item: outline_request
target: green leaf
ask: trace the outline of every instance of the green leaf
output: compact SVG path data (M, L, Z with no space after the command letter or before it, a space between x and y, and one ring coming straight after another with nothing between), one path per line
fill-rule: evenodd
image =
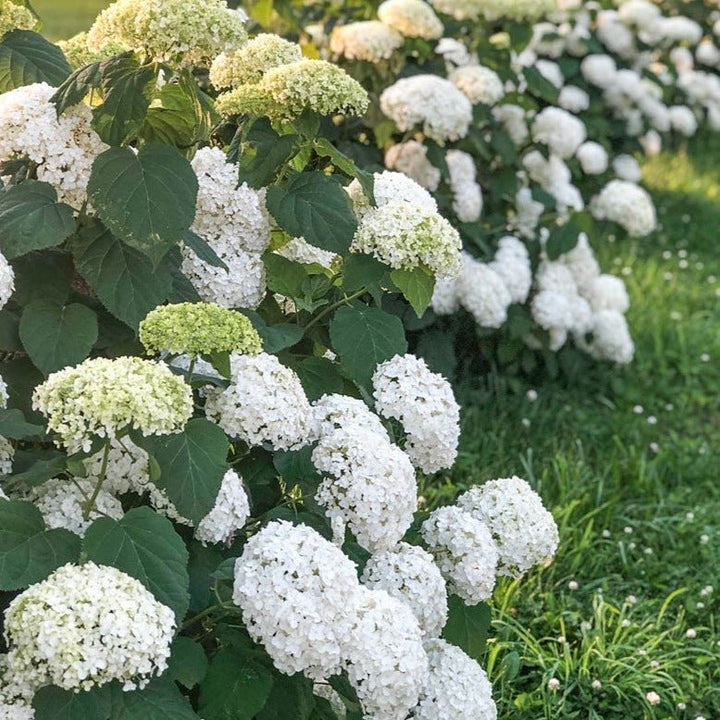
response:
M269 211L283 230L293 237L303 237L311 244L322 249L341 254L347 253L357 227L357 222L349 196L335 179L316 172L304 172L295 176L283 186L271 186L267 192L267 206Z
M330 324L330 336L333 348L338 354L342 363L347 367L354 380L362 385L368 384L377 365L398 354L407 353L407 344L401 319L378 308L363 306L343 306L337 310Z
M298 364L295 370L300 379L308 399L312 401L318 399L324 394L341 393L344 386L344 382L334 363L323 357L308 357Z
M46 376L55 371L78 363L87 358L98 336L98 326L97 317L91 309L78 303L63 306L51 300L37 299L24 308L19 327L19 334L25 349L33 362Z
M184 697L176 685L164 677L153 681L143 689L127 692L123 691L120 683L114 683L110 686L112 708L107 720L199 720L199 716L192 710L188 698Z
M57 195L55 190L50 184L29 180L19 184L0 189L0 249L7 259L18 257L31 251L59 245L75 231L75 222L72 209L69 205L57 202Z
M158 486L166 491L170 499L182 515L197 523L211 511L215 503L223 477L228 467L226 460L229 446L226 435L220 427L203 418L189 420L182 432L168 435L143 438L141 445L156 459L160 469L160 477L155 481Z
M144 255L122 243L98 221L94 221L74 237L70 245L78 271L83 278L95 291L103 304L112 314L132 327L136 327L152 309L163 303L171 291L174 265L169 255L153 270Z
M199 712L205 720L251 720L265 705L273 685L273 675L267 668L255 661L247 654L234 649L222 650L213 658L200 688ZM276 718L295 718L293 711L286 715L277 715Z
M449 332L433 328L422 332L414 352L425 360L429 368L434 372L439 373L449 379L453 378L457 365L457 359L454 346L454 336Z
M266 324L265 320L256 312L248 310L243 310L243 313L250 319L261 338L264 352L271 354L276 354L281 350L291 347L296 344L302 339L304 332L303 328L298 325L287 323L277 323L270 325Z
M572 250L576 246L580 230L574 223L570 222L563 225L554 227L551 231L546 243L545 249L550 260L555 260L561 255Z
M19 305L24 306L38 299L48 299L64 305L71 293L71 284L74 273L73 261L70 253L60 253L54 250L49 251L34 251L16 259L11 263L15 274L15 291L12 297L13 301Z
M215 251L203 238L191 231L188 231L183 239L184 245L194 252L197 257L205 263L212 266L224 269L229 272L228 267L216 253Z
M435 284L435 278L428 270L419 267L411 270L393 270L390 274L391 279L411 305L419 318L423 316L431 301Z
M58 117L68 108L81 103L93 87L99 86L102 74L101 69L103 61L97 61L75 71L60 84L50 101L56 105Z
M40 688L33 698L32 705L35 710L35 720L87 720L109 720L111 709L111 687L106 685L93 688L89 691L76 692L62 689L56 686L48 686Z
M45 429L41 426L32 424L27 422L22 411L16 408L0 410L0 436L10 439L21 440L42 437Z
M295 134L278 135L271 126L269 120L263 118L255 121L249 131L245 133L238 131L237 142L233 141L229 158L236 157L239 165L239 182L246 182L251 188L260 189L271 184L275 178L279 170L295 153L299 137Z
M303 296L303 284L307 277L307 273L302 264L294 262L280 255L270 252L263 256L267 277L267 286L272 291L291 298Z
M313 683L308 679L299 673L290 677L283 675L275 676L270 695L264 707L257 715L257 720L276 720L290 718L294 720L309 720L315 707L314 695L312 691Z
M168 669L165 676L174 681L178 682L186 688L191 689L203 680L208 668L208 660L201 645L188 637L178 636L172 643Z
M105 517L95 520L87 530L83 543L83 549L88 559L99 564L110 565L139 580L151 591L158 600L174 610L178 623L185 616L189 602L188 553L181 538L175 531L170 521L145 506L131 510L118 521Z
M70 75L71 69L61 50L37 33L26 30L13 30L3 36L0 45L0 94L19 87L39 82L46 82L52 86L58 86Z
M551 104L556 104L559 94L558 88L544 77L536 67L532 66L523 68L523 74L526 80L530 93Z
M64 529L46 529L42 514L32 503L16 500L0 500L0 590L9 591L19 590L44 579L53 571L64 564L77 561L80 555L80 537Z
M479 661L483 657L491 616L489 607L485 602L472 606L467 606L457 595L449 595L448 600L448 619L442 634L443 639L457 646L474 659Z
M95 159L88 185L88 195L99 217L112 233L129 245L141 251L156 263L163 257L171 245L176 244L184 238L194 218L198 184L197 179L189 161L173 148L157 143L148 143L136 154L128 148L110 148Z
M13 472L7 479L12 483L20 483L30 486L38 486L50 479L56 477L65 471L67 455L55 450L40 450L35 449L31 451L19 449L15 451L13 462Z
M349 293L353 292L363 287L372 285L379 282L390 268L370 255L359 253L357 254L351 254L344 260L343 283L343 289Z
M349 176L357 178L361 185L363 192L371 204L375 205L374 186L374 174L359 169L354 160L343 153L330 142L327 138L322 137L315 140L314 146L317 153L322 156L328 157L336 167Z

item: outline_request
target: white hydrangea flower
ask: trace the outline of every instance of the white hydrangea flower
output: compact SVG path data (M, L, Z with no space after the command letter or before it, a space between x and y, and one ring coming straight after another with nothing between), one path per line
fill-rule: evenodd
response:
M376 207L381 207L394 203L407 203L413 205L425 206L428 210L437 211L437 204L430 192L410 177L401 172L382 171L373 174L373 193ZM373 208L369 199L365 194L359 181L355 179L345 188L352 201L357 217L362 220Z
M471 155L456 149L450 149L446 155L446 161L448 166L450 186L453 193L453 209L460 221L464 223L470 223L478 220L482 211L483 205L482 189L476 181L476 172L475 161Z
M86 190L93 162L107 147L91 127L92 115L88 106L80 104L66 110L59 118L56 105L50 101L56 89L45 83L38 83L20 87L0 95L0 119L4 128L0 139L0 161L27 158L37 165L35 173L38 180L52 185L57 191L59 200L78 210L86 199ZM2 285L4 295L7 291L7 277Z
M578 288L571 270L567 265L561 262L544 260L540 265L536 274L535 282L538 293L533 299L531 306L533 317L540 326L549 331L566 331L585 332L590 328L592 312L586 300L579 295ZM553 350L559 349L567 337L561 333L556 336L556 342L551 345Z
M457 279L437 279L434 287L430 305L433 311L436 315L443 316L451 315L458 311L460 304L460 299L458 293Z
M0 408L6 409L9 396L7 385L2 376L0 374Z
M581 63L581 72L585 80L590 84L603 89L610 87L615 80L617 72L617 66L613 58L608 55L602 54L593 54L585 57Z
M519 21L533 21L549 13L555 9L555 0L431 0L432 4L438 11L451 15L459 20L470 19L476 19L482 15L488 20L495 20L504 16Z
M417 621L411 610L403 603L382 590L365 590L361 592L361 601L357 616L347 641L346 649L348 661L347 670L349 681L356 691L363 708L365 717L389 720L402 720L417 703L422 689L426 684L428 676L428 659L422 644L422 634Z
M220 489L213 508L200 522L195 531L195 537L204 544L211 543L230 543L237 531L244 527L250 515L249 499L244 487L242 478L232 469L226 472L223 478Z
M410 130L420 124L425 135L441 144L463 138L467 134L472 118L472 105L466 96L449 80L433 75L421 74L399 80L384 90L380 97L380 108L384 114L395 122L399 130L403 132Z
M92 522L99 517L104 516L119 520L124 513L121 503L104 488L101 488L95 500L93 508L87 519L83 515L85 504L94 491L95 483L94 479L76 478L72 481L60 478L54 478L32 489L28 497L39 509L48 528L64 528L82 537Z
M633 156L626 154L621 154L614 158L612 163L612 167L618 179L634 183L639 183L642 178L642 171L639 163Z
M505 236L498 241L498 249L489 267L503 280L510 295L511 303L524 303L527 299L532 283L532 272L529 254L525 244L513 236Z
M314 425L317 429L318 436L321 438L350 425L358 425L383 437L389 442L389 436L379 417L372 412L362 400L341 394L326 394L313 403Z
M12 601L5 612L5 637L10 647L7 659L8 666L13 672L24 675L24 680L34 687L51 684L70 690L86 690L116 680L128 691L143 686L155 675L159 675L166 669L175 628L175 618L172 610L159 602L139 581L114 568L88 562L82 566L66 565L53 572L47 579L30 587Z
M247 629L255 641L262 643L278 670L289 675L300 672L317 681L338 673L345 663L346 647L357 613L361 589L357 577L355 565L335 546L310 527L282 521L273 521L248 540L235 564L233 600L241 609Z
M386 25L394 29L406 37L418 37L428 39L436 39L442 36L445 27L432 9L432 7L422 0L385 0L378 8L377 13L379 20Z
M554 107L546 107L535 117L532 127L532 136L534 141L547 145L551 152L562 158L570 158L586 138L586 129L583 122L563 109Z
M326 476L318 488L315 499L324 508L329 518L336 523L345 522L361 546L371 552L389 549L399 541L410 526L417 506L417 487L413 467L407 455L380 435L359 425L348 425L322 437L312 454L313 465Z
M567 216L567 209L572 208L578 211L584 209L584 201L579 191L571 182L571 171L563 160L558 155L552 154L546 159L540 151L534 150L523 156L522 162L531 179L537 182L549 193L555 197L559 214Z
M337 266L341 261L341 257L333 252L327 251L310 244L302 238L292 238L289 242L274 252L289 260L303 264L317 264L327 269L331 269Z
M620 224L632 237L643 237L656 229L656 216L655 207L651 197L644 189L632 183L620 180L611 180L593 200L590 206L592 214L599 219L607 219Z
M412 714L413 720L449 720L457 718L467 720L497 720L497 711L492 696L492 687L484 671L475 660L471 658L459 648L441 639L434 639L426 642L425 647L428 656L430 670L428 680L421 693L420 701Z
M565 78L559 65L552 61L544 59L538 59L535 63L536 68L544 78L558 89L562 88L565 82Z
M377 411L383 416L399 420L407 434L406 452L415 466L429 474L452 466L456 457L460 431L459 422L459 406L455 400L451 385L443 376L430 371L423 359L408 354L403 356L398 355L376 367L372 380Z
M426 639L439 637L446 622L448 609L445 582L431 555L421 548L402 542L394 549L374 555L368 560L360 580L370 589L380 589L406 604L414 614Z
M576 157L579 161L584 173L588 175L596 175L604 173L608 167L609 160L607 152L603 146L593 141L586 141L576 150Z
M390 58L398 48L402 47L404 40L402 34L392 27L380 21L371 20L351 23L344 25L337 25L333 30L330 36L330 50L337 56L343 56L349 60L358 60L376 63Z
M512 302L512 298L502 277L487 264L478 262L467 253L463 253L462 267L457 283L457 292L461 305L472 314L478 325L489 328L500 328L507 319L507 311Z
M626 313L630 306L630 302L625 283L621 278L607 274L601 274L594 278L590 284L588 285L584 294L594 312L598 312L604 310L614 310L621 313Z
M473 487L458 498L458 505L489 528L497 547L498 555L498 574L514 576L525 572L532 567L553 557L557 549L559 540L558 529L552 515L544 506L540 497L524 479L514 476L510 478L491 480L480 486Z
M488 527L482 522L458 507L449 506L434 510L421 527L421 534L448 585L448 590L459 596L466 604L473 605L490 598L495 584L498 559L498 550Z
M0 252L0 310L4 307L12 295L15 289L14 282L14 272L4 255ZM0 390L0 399L4 393ZM7 400L7 394L5 390L5 400ZM4 382L1 386L4 387Z
M510 223L511 227L519 234L523 237L530 239L535 237L537 228L540 218L545 210L545 206L540 202L533 199L531 188L522 188L516 193L515 200L515 214Z
M7 654L0 654L0 717L4 720L34 720L34 711L30 704L38 687L33 686L34 679L28 678L21 672L9 666Z
M479 65L467 65L453 70L448 77L455 85L470 101L474 105L480 103L487 105L495 105L505 94L504 86L498 75L492 69Z
M596 33L597 37L607 50L625 60L630 61L635 60L638 52L634 33L618 19L616 10L598 12L596 24Z
M616 310L609 309L598 312L593 316L593 323L590 329L592 339L589 343L580 337L576 338L579 345L595 359L606 360L620 364L628 364L632 361L634 354L634 345L624 315Z
M282 365L275 356L264 353L245 355L234 353L230 355L231 383L226 389L208 389L205 410L208 417L218 423L229 436L240 439L251 445L269 444L274 450L288 450L300 448L311 442L314 431L312 427L312 410L301 383L294 371Z
M0 717L4 720L34 720L35 716L35 711L31 706L19 701L5 703L0 695Z
M701 39L703 35L703 29L698 23L691 19L683 16L673 16L663 17L658 20L659 32L667 44L684 41L692 45L697 44Z
M696 132L698 128L698 124L697 119L692 111L688 106L676 105L668 108L668 112L670 123L673 129L686 137L692 137Z
M587 92L577 86L571 85L566 85L561 90L558 99L558 105L562 108L573 113L581 113L588 109L590 105L590 98Z
M441 172L427 158L427 146L415 140L393 145L385 153L385 164L388 169L403 173L427 190L434 192L438 187L441 177Z
M492 112L494 118L501 123L515 145L519 147L525 144L529 137L529 129L526 120L527 113L525 109L515 104L504 104L493 107Z
M600 274L600 267L589 244L588 238L585 233L580 233L578 237L577 243L573 249L568 252L563 254L558 258L558 262L562 263L569 269L578 290L584 296L591 286L593 282Z

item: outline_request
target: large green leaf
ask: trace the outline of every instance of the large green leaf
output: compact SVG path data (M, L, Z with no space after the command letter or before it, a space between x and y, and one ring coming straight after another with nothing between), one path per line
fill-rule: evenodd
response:
M148 143L137 154L126 148L110 148L95 159L88 185L88 195L99 217L112 233L131 246L141 251L157 263L172 245L181 242L194 220L198 183L189 161L173 148L159 143Z
M200 686L199 712L205 720L251 720L265 706L273 685L273 675L267 668L255 661L246 653L231 648L219 652L211 662L204 680ZM277 717L295 717L291 714Z
M423 268L418 267L411 270L405 270L399 269L393 270L390 274L391 279L411 305L418 317L422 317L429 305L432 298L435 282L434 276L428 271Z
M291 298L303 296L303 285L308 276L306 271L302 264L290 260L276 253L270 252L264 255L263 260L267 275L267 286L272 291Z
M539 98L551 104L555 104L557 102L559 91L557 87L543 76L535 66L532 66L523 68L523 74L526 80L529 92Z
M35 32L24 30L15 30L4 35L0 44L0 94L19 87L39 82L45 82L53 86L59 85L71 74L71 69L60 49Z
M378 308L363 306L343 306L337 310L330 324L330 336L333 348L356 381L364 386L368 384L377 365L398 354L404 354L408 348L401 319Z
M292 676L279 675L275 677L270 695L264 707L257 715L257 720L276 720L288 718L295 720L309 720L314 710L315 704L312 681L298 673Z
M268 209L282 229L293 237L304 237L307 242L320 248L344 255L348 251L357 227L357 222L353 209L351 200L337 180L316 172L304 172L295 176L282 186L271 186L267 192L267 203Z
M72 208L64 203L58 203L55 189L49 184L30 180L0 190L0 249L7 259L18 257L32 251L59 245L75 231L75 223Z
M136 327L147 314L158 305L163 303L171 291L175 266L170 256L166 256L154 270L144 255L122 243L100 223L95 221L81 230L72 240L70 247L75 257L75 263L79 273L97 294L101 302L112 314L132 327Z
M87 306L77 303L62 305L51 300L37 299L24 308L19 327L19 334L24 347L34 364L46 375L70 365L74 365L87 358L98 336L98 324L96 314Z
M93 87L98 87L101 81L103 61L96 61L75 71L63 82L58 87L51 100L56 105L58 116L68 108L81 103Z
M554 227L551 231L546 243L546 250L549 260L556 260L560 255L571 251L577 244L581 229L571 221L562 225Z
M0 436L11 439L18 440L36 438L41 437L44 433L44 429L41 425L36 425L27 422L23 413L20 409L14 408L0 410Z
M183 542L170 521L145 506L131 510L118 521L105 517L95 520L87 530L83 543L83 549L88 559L97 563L112 566L139 580L152 592L159 601L173 609L179 622L185 615L189 602L188 554Z
M467 606L457 595L450 595L448 599L448 618L442 636L447 641L459 647L472 658L479 661L483 657L491 617L489 607L485 602L472 606Z
M208 660L201 644L186 636L177 636L173 642L171 648L171 655L166 676L174 681L178 682L186 688L191 689L201 682L205 676L208 668Z
M335 364L325 357L308 357L303 360L294 368L302 384L308 399L313 401L325 394L342 393L344 385L344 381Z
M35 710L35 720L87 720L109 720L111 709L111 688L107 684L85 692L76 692L62 689L56 686L47 686L39 689L33 698L32 705Z
M32 503L16 500L0 500L0 590L11 591L21 589L42 580L59 567L69 562L78 561L81 542L79 537L64 529L46 529L42 514Z
M181 514L197 523L211 511L215 503L223 477L228 467L226 462L229 446L226 435L220 427L202 417L188 421L182 432L169 435L143 439L142 444L157 461L161 474L155 481L157 485L167 491L168 496Z
M272 183L278 171L290 158L296 152L298 136L294 134L278 135L271 126L269 120L263 118L254 122L251 128L247 131L238 131L236 137L231 145L229 158L239 163L239 178L241 182L245 182L252 188L259 189L267 186Z

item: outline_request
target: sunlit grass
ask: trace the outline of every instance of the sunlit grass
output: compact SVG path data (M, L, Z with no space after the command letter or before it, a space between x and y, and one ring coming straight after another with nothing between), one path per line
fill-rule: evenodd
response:
M52 40L66 39L81 31L88 29L99 11L109 4L109 0L32 0L33 6L43 22L43 33Z

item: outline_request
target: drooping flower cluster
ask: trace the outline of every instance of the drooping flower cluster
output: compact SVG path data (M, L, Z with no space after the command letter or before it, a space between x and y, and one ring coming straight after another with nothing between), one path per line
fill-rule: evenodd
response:
M408 354L403 356L397 356L379 365L374 374L372 380L377 410L381 415L398 420L407 434L406 452L415 466L429 473L451 467L455 461L460 431L459 424L459 407L455 399L449 382L442 376L429 370L424 360Z
M195 531L195 537L203 543L227 543L231 541L238 530L244 527L250 514L249 499L242 482L242 478L233 470L228 470L224 475L219 492L212 510L200 522Z
M375 63L388 59L403 43L403 35L399 32L383 22L371 20L336 26L330 36L330 49L335 55L344 57L349 60L357 60Z
M181 303L156 307L139 325L139 338L148 353L153 354L165 351L174 354L188 353L192 355L226 352L234 352L242 354L255 354L262 351L262 343L260 337L246 316L213 303Z
M192 390L163 364L134 357L121 357L115 359L95 358L51 374L45 382L35 388L33 395L33 408L41 412L48 419L48 429L57 434L56 443L72 451L89 448L94 437L111 439L130 429L138 430L144 435L161 435L180 431L193 412Z
M36 83L15 89L0 95L0 120L4 129L0 141L0 162L27 159L35 168L35 174L38 180L52 185L57 192L59 200L79 209L86 198L86 190L93 161L106 147L91 126L92 115L88 107L81 104L65 110L59 118L56 106L50 100L56 90L45 83Z
M87 563L81 566L66 565L53 572L47 579L30 587L12 601L5 612L5 638L11 648L6 661L11 672L22 676L24 683L35 689L48 683L69 690L86 690L118 679L126 690L144 686L152 676L161 674L166 668L175 627L173 610L158 602L139 581L112 567Z

